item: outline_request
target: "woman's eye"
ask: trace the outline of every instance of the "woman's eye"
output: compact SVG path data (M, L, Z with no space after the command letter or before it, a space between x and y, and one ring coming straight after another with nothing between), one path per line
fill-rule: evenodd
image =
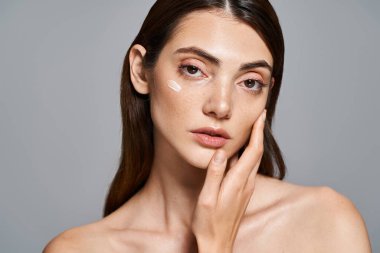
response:
M250 92L254 92L255 93L260 92L262 88L264 85L261 81L253 79L247 79L242 82L244 87L248 89Z
M197 67L193 65L181 65L180 68L181 72L186 75L192 77L196 77L196 78L204 76L201 70Z

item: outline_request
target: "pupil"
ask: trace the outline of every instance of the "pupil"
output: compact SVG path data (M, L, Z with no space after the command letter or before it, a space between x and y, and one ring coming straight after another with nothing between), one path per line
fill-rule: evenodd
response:
M255 81L253 80L248 80L244 82L246 83L245 84L247 88L250 88L254 87L255 83Z
M188 66L187 69L190 74L196 74L198 70L196 67L192 66Z

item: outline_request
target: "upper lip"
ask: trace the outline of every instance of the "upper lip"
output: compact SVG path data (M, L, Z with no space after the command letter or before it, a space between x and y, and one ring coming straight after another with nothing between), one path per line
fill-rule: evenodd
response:
M200 128L195 130L190 131L193 133L197 133L206 134L211 136L215 136L222 137L226 139L230 139L231 138L227 132L223 129L221 128L203 127L204 128Z

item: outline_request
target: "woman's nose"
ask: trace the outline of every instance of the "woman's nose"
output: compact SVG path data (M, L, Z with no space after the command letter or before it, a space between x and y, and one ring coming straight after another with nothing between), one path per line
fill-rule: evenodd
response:
M223 82L219 81L218 83L212 84L212 88L210 88L208 95L203 107L203 113L211 117L219 119L227 119L231 117L232 101L232 86L229 82L225 81Z

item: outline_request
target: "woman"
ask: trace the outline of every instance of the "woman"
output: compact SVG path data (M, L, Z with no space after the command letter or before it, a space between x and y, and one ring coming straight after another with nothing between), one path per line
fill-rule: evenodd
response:
M44 252L277 252L370 252L370 246L364 222L356 209L349 200L327 187L302 187L281 181L285 174L285 166L279 149L271 133L271 125L281 85L284 59L284 46L281 28L274 10L267 0L184 0L180 1L158 0L151 9L140 31L128 52L124 62L121 85L121 102L123 126L122 154L119 169L110 188L104 210L105 218L92 224L71 229L58 236L47 245Z

